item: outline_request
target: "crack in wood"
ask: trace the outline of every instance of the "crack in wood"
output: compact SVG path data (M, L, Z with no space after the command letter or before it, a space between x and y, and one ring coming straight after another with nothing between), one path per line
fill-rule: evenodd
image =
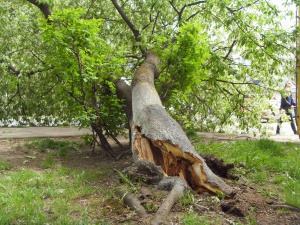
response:
M207 183L207 177L203 170L203 163L197 157L190 153L182 151L178 146L169 143L165 141L157 140L151 140L141 133L141 129L135 127L135 136L133 144L133 147L137 157L141 160L143 160L154 163L156 166L160 166L164 175L167 176L177 176L186 180L189 186L196 191L202 193L207 191L215 193L218 189Z

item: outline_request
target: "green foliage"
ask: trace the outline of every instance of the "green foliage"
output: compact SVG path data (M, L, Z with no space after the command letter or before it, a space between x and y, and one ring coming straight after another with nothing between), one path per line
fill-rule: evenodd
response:
M102 20L98 19L84 19L83 17L86 11L82 9L65 9L55 13L51 18L52 24L46 23L42 25L44 40L51 52L48 53L46 58L47 64L54 66L53 71L57 81L62 85L58 88L62 95L68 95L64 100L68 105L68 109L76 109L71 114L82 126L88 126L94 121L100 120L102 126L114 133L120 133L120 129L117 129L117 126L124 123L124 117L120 112L121 106L120 102L115 95L115 87L111 81L123 71L119 65L123 61L118 58L113 49L99 37L100 29ZM105 122L110 120L110 123Z
M281 92L281 84L286 78L293 79L295 60L295 42L298 38L298 29L294 26L288 27L281 21L294 21L294 9L288 8L292 1L283 1L282 8L270 2L260 1L253 3L241 0L212 0L196 3L190 0L174 1L127 1L120 6L133 26L128 26L110 1L42 1L50 4L52 15L48 24L39 8L26 1L8 1L1 3L0 12L0 93L0 114L3 124L8 126L12 121L16 125L48 125L73 124L87 126L98 122L105 133L121 134L125 119L121 110L122 102L116 98L113 80L123 78L130 82L136 69L144 59L141 50L155 51L161 59L160 75L155 84L166 107L180 124L189 129L222 132L232 125L238 125L244 133L250 131L251 126L261 129L260 123L261 112L275 93Z
M81 138L83 141L83 145L90 146L92 146L94 142L94 138L93 135L87 134L83 135Z
M281 143L270 140L261 139L256 141L241 141L231 142L202 144L200 143L196 144L196 150L202 153L213 154L224 159L227 163L233 163L236 165L235 172L251 183L261 183L267 188L266 193L268 195L274 193L274 189L278 188L285 192L284 200L289 204L299 207L300 205L299 197L300 179L300 170L298 164L298 156L300 149L298 145L290 143ZM269 172L277 174L274 178L269 176Z
M162 65L162 67L168 66L167 76L161 75L161 79L168 79L160 82L167 83L172 82L173 89L180 92L181 91L183 92L190 91L192 86L199 84L204 79L206 79L206 71L203 69L205 61L209 59L210 55L209 53L207 37L203 30L200 23L187 23L179 28L179 34L174 38L176 39L175 43L160 51L159 48L167 40L163 39L158 42L158 51L160 56L164 63L167 63L167 65Z

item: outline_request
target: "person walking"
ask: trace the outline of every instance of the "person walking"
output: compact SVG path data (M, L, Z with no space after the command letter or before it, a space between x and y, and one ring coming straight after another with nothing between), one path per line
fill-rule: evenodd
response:
M296 106L295 102L292 96L290 89L292 85L292 83L291 82L287 82L285 86L285 89L289 91L289 95L286 97L281 96L280 112L282 110L284 110L290 122L292 130L293 130L294 134L297 134L297 132L295 124L293 118L293 114L292 112ZM282 123L283 122L281 118L279 120L280 126L279 124L277 125L276 134L280 134L280 127Z

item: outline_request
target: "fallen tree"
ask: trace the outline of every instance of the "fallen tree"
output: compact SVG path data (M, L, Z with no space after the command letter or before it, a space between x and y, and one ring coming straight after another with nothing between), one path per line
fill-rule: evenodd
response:
M171 186L170 193L158 211L152 223L153 224L159 224L168 213L172 207L188 187L199 193L207 192L214 194L221 192L229 196L234 195L234 189L229 186L219 177L212 172L203 159L194 149L191 143L185 133L180 126L167 112L163 106L154 85L154 81L158 74L158 70L159 60L155 53L149 53L144 62L138 69L132 82L132 126L131 147L135 164L140 168L146 168L149 175L151 168L158 168L165 177L178 177L171 180L171 185L164 186ZM187 182L182 184L182 178ZM167 180L162 179L164 183ZM145 169L143 169L145 177ZM157 174L156 170L153 174Z
M158 57L151 52L146 58L145 62L140 66L136 73L132 83L132 107L133 113L132 136L132 150L135 162L140 160L160 166L163 173L167 176L177 176L186 180L189 186L194 190L200 193L207 191L213 193L221 191L225 194L230 195L233 193L233 189L227 185L224 181L213 173L199 154L194 149L188 138L180 126L167 112L163 106L154 85L154 80L158 73L158 66L159 62Z

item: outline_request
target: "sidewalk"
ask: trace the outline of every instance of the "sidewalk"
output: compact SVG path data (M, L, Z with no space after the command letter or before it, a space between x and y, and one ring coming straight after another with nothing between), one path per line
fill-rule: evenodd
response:
M0 130L0 139L13 139L32 138L63 137L81 136L92 132L88 129L84 128L79 130L78 128L74 127L27 127L23 128L19 127L13 127L9 128L5 127L1 127Z
M6 128L0 127L0 139L16 139L33 138L62 137L66 137L81 136L87 134L91 134L90 130L85 128L80 130L75 127L27 127L23 128L17 127ZM260 138L252 136L254 135L242 134L214 133L199 132L198 134L203 137L212 140L216 140L220 141L224 140L236 140L252 139L256 139ZM284 142L292 142L300 144L300 140L298 135L295 135L288 132L284 132L280 135L273 135L268 138L275 141Z
M238 134L218 133L213 133L197 132L198 135L202 137L212 141L219 141L238 140L255 140L261 138L259 137L254 137L253 135L245 134ZM270 139L279 142L288 142L299 143L300 145L300 140L298 135L290 134L282 134L278 135L273 135L268 137L267 139Z

